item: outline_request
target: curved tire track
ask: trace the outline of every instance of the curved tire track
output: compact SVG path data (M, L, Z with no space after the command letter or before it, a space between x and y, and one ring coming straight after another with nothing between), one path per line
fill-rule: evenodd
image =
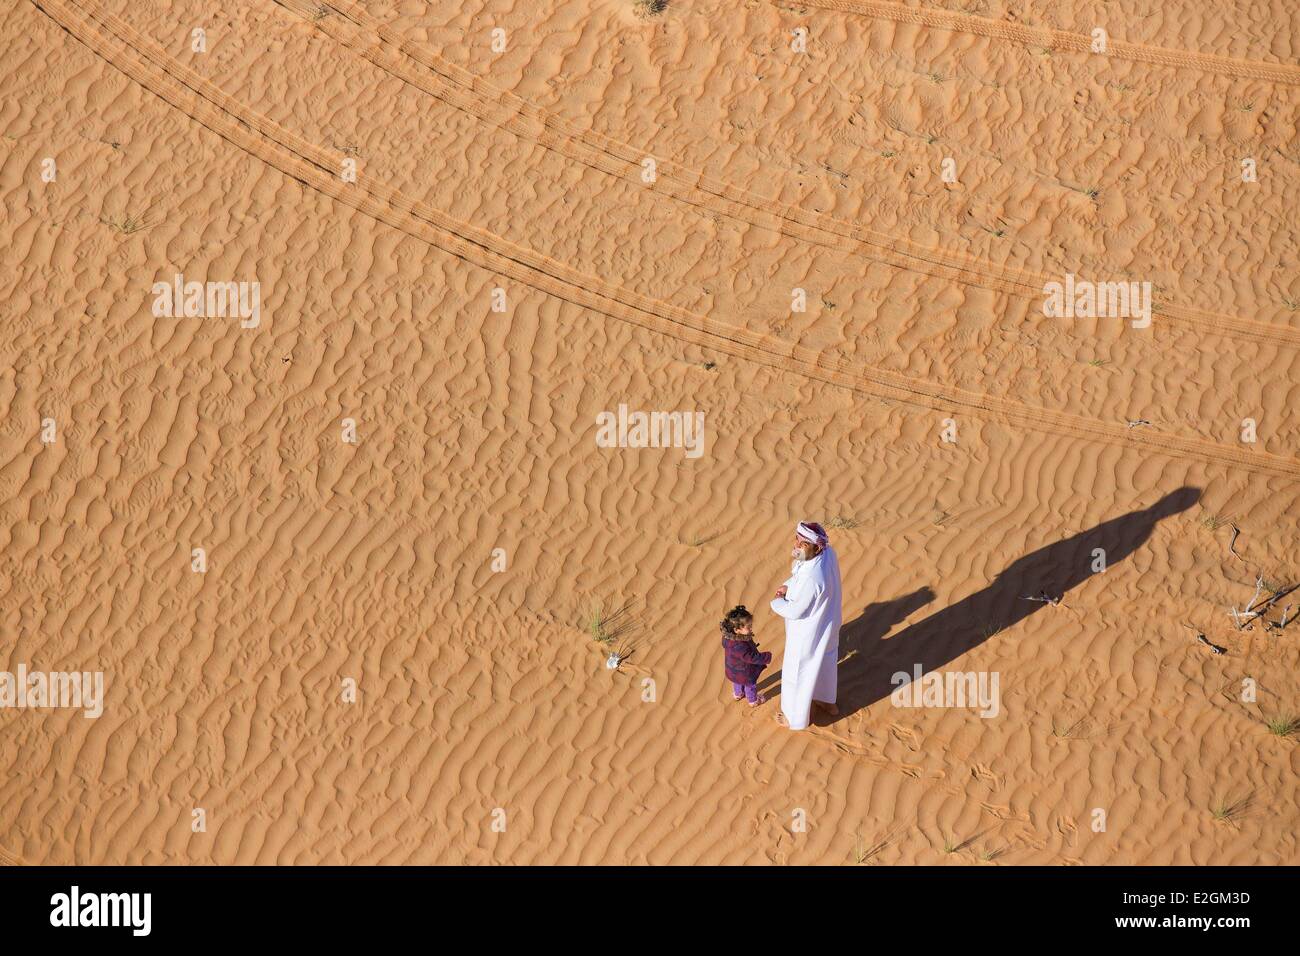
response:
M437 56L419 44L407 40L350 0L309 3L304 0L274 0L331 38L392 75L481 120L611 176L666 193L680 202L804 241L871 259L900 269L1032 300L1041 300L1045 283L1062 278L1003 266L973 256L924 245L758 195L673 162L656 158L657 183L651 188L640 182L641 163L650 153L594 131L581 128ZM1153 313L1161 319L1209 335L1240 338L1300 349L1300 329L1170 304L1153 304ZM332 16L316 16L322 7L332 10L353 26L345 27Z
M380 183L345 183L336 173L342 157L289 132L227 94L188 67L168 56L158 45L113 14L77 0L31 0L39 8L72 35L137 83L238 147L303 184L462 259L578 305L682 341L871 396L939 410L963 409L1033 431L1124 446L1294 479L1300 476L1300 461L1192 438L1148 432L1139 435L1126 428L869 367L852 367L800 346L746 329L726 325L583 273L541 254L465 223Z
M1092 54L1090 36L1046 27L1033 27L941 9L906 6L886 0L796 0L802 6L930 27L1078 53L1122 59L1173 68L1194 70L1238 78L1246 78L1286 85L1300 85L1300 67L1290 65L1179 50L1109 39L1106 54Z

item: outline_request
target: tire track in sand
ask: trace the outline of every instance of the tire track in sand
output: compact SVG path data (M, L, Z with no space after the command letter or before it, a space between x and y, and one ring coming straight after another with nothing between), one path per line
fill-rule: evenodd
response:
M1062 278L996 264L964 253L928 246L758 195L669 160L656 159L656 183L651 187L641 182L642 161L653 153L576 125L521 98L444 59L422 45L406 39L350 0L273 0L331 38L397 78L478 119L604 173L665 194L685 204L794 238L916 273L1032 300L1042 299L1044 283ZM1240 338L1300 349L1300 329L1177 305L1153 303L1153 314L1161 319L1209 335ZM323 8L340 15L318 16Z
M1247 78L1285 85L1300 85L1300 66L1192 52L1118 40L1108 39L1106 54L1093 54L1091 36L1047 27L1035 27L941 9L906 6L886 0L795 0L798 6L814 8L941 29L1071 52L1121 59L1172 68L1194 70L1238 78ZM774 0L767 0L771 5L788 10L789 6Z
M939 410L962 409L1033 431L1123 446L1294 479L1300 476L1300 461L1193 438L1131 429L923 380L872 367L852 367L801 346L743 328L726 325L578 271L548 257L454 218L382 184L345 183L337 174L342 156L300 138L233 98L188 67L168 56L158 45L112 13L78 0L32 0L33 4L90 49L140 85L238 147L307 186L466 261L585 308L705 348L878 398Z

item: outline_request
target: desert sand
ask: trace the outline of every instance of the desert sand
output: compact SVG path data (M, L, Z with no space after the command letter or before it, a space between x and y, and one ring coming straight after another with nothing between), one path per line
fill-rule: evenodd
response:
M632 0L258 0L225 6L186 0L14 0L1 47L0 668L104 673L103 715L53 707L0 709L0 864L1300 864L1300 624L1278 628L1287 596L1246 629L1228 614L1300 580L1300 386L1300 7L1285 0L1082 3L674 0L638 10ZM790 532L800 518L827 524L844 572L839 714L798 735L730 698L716 622L736 602L755 608L757 640L777 658L762 685L776 694L785 633L766 601L788 573ZM1066 276L1152 283L1152 322L1044 316L1043 286ZM914 668L999 674L1000 712L896 706L889 678ZM599 446L596 417L619 408L704 413L703 450ZM257 281L259 317L157 315L154 284ZM626 659L613 671L590 623L597 609Z

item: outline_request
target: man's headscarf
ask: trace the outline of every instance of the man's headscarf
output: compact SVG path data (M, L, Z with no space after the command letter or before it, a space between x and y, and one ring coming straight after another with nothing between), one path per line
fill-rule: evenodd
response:
M801 539L814 544L825 549L829 544L828 534L820 524L813 522L801 522L797 525L796 533Z

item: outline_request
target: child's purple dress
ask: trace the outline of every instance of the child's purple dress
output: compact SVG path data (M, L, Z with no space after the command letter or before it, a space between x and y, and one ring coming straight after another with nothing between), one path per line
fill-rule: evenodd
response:
M758 697L756 684L764 668L770 663L772 656L770 652L760 652L752 639L731 634L722 629L722 644L725 652L724 667L727 679L732 682L735 696L739 697L743 694L750 703L758 703Z

